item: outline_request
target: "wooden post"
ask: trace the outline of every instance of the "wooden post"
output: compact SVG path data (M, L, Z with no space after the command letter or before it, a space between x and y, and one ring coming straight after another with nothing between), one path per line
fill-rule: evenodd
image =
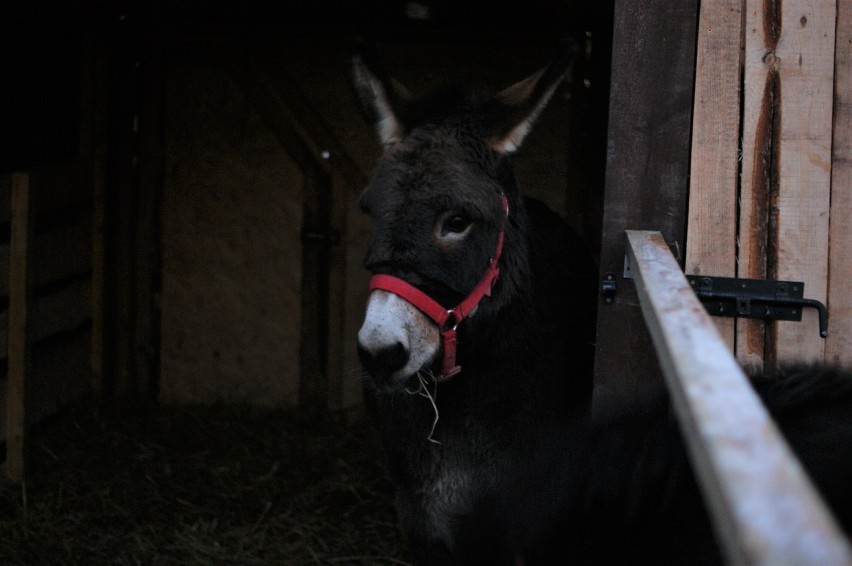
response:
M8 352L6 465L8 478L19 483L24 477L25 415L25 380L30 367L30 356L27 327L27 318L30 295L28 249L32 228L31 221L29 175L16 173L12 176L9 277Z
M629 231L627 252L644 316L655 346L697 477L701 485L711 518L727 560L730 564L852 564L852 550L735 360L730 354L709 317L688 283L659 232Z
M837 35L835 43L834 132L833 138L829 273L830 278L828 304L830 315L825 355L827 361L852 365L852 212L852 0L840 0L837 4Z
M746 0L745 75L739 269L739 277L804 281L806 297L826 301L828 268L833 68L836 4L834 0L784 0L782 10L780 0ZM816 312L806 308L801 323L743 320L738 323L737 355L744 364L759 366L786 360L821 360L824 356L824 343L817 330Z
M625 230L639 228L660 230L682 262L684 252L689 162L689 135L692 109L698 0L637 2L616 0L614 16L614 34L603 226L600 258L601 282L611 273L617 279L618 291L611 303L601 298L598 305L595 371L595 403L608 396L630 396L640 387L660 377L652 346L640 314L632 282L621 278L624 266Z
M741 77L742 0L723 0L702 5L699 22L692 135L691 165L685 271L689 274L732 277L736 275L737 202L739 168L740 81ZM734 320L730 318L715 318L715 324L733 352L734 342Z

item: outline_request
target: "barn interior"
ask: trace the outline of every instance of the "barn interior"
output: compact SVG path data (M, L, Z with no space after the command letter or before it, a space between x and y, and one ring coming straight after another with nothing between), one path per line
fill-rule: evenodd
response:
M566 36L580 43L582 54L514 161L522 189L552 207L586 237L594 254L600 246L609 95L612 1L566 0L491 3L442 0L292 3L211 1L207 2L41 2L3 6L2 60L6 78L0 130L0 342L17 340L8 322L18 300L9 289L19 256L11 249L13 185L29 188L27 327L28 365L24 387L25 481L4 482L0 515L0 563L54 562L399 563L405 558L394 522L390 490L373 430L365 419L354 341L366 299L368 274L361 265L371 228L354 203L381 150L375 135L357 108L348 77L347 54L353 39L370 43L389 73L415 92L424 92L449 79L501 89L542 68ZM8 355L0 352L0 442L17 436L7 425Z

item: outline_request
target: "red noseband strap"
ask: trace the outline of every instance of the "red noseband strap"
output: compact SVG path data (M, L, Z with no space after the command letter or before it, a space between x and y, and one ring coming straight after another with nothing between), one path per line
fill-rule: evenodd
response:
M431 319L440 327L442 336L443 358L437 380L443 381L458 373L462 368L456 364L456 330L459 324L476 309L483 297L490 296L494 284L498 278L500 270L498 264L502 251L505 228L505 221L509 213L508 202L506 196L501 194L504 213L504 224L499 231L495 254L491 259L485 273L471 293L454 308L448 310L426 294L404 280L390 275L380 274L374 275L370 281L370 291L383 290L396 294L411 304Z

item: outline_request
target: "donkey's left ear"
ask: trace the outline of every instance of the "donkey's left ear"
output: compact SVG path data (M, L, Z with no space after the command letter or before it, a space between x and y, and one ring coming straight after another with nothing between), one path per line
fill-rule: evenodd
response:
M495 125L494 132L487 140L490 146L499 153L506 154L513 153L519 148L539 114L544 108L573 63L578 49L574 42L570 41L563 44L555 56L547 66L526 79L511 86L495 95L494 100L500 108L499 112L502 116Z
M384 72L376 62L373 54L365 44L354 41L350 47L350 65L353 83L363 112L376 129L382 144L386 148L400 141L405 137L407 130L401 117L405 112L412 96L401 84L385 76Z

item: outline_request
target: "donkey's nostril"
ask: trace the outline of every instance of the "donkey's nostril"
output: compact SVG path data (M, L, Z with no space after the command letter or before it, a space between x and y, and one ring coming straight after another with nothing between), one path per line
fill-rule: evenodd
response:
M384 375L388 376L392 374L405 366L409 359L410 355L408 350L399 341L392 345L373 349L366 348L359 344L358 349L358 353L361 363L368 372L373 375Z

